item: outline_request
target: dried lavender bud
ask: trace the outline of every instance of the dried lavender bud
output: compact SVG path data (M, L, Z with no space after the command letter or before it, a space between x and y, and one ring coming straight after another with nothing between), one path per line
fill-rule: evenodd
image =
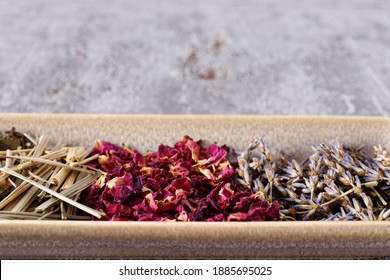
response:
M283 219L292 220L390 220L390 210L388 210L390 199L390 157L388 152L381 146L374 147L374 153L371 157L361 148L346 147L337 142L328 144L322 143L312 146L313 153L300 164L296 160L286 161L284 156L278 158L273 156L265 142L260 138L251 140L246 150L238 157L240 163L237 170L238 183L245 182L244 186L250 188L254 193L261 192L269 201L276 200L280 203L281 209L280 213Z

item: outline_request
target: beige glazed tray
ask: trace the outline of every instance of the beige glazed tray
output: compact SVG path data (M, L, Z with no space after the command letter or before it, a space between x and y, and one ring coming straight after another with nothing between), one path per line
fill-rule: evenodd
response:
M390 256L390 222L239 222L225 223L211 222L169 223L147 222L39 221L18 221L0 220L0 259L39 258L49 259L62 258L91 258L95 259L120 258L188 258L192 259L201 258L365 258ZM348 145L359 146L364 145L369 149L378 144L390 148L390 120L385 118L365 117L312 117L228 116L112 115L82 115L0 114L0 129L4 131L14 126L20 131L26 131L39 135L44 134L49 136L54 145L57 142L90 146L97 139L108 140L119 144L123 142L140 150L155 149L161 143L172 145L186 134L196 139L214 141L239 149L244 148L252 136L262 136L270 146L280 149L297 158L308 155L311 143L336 139Z

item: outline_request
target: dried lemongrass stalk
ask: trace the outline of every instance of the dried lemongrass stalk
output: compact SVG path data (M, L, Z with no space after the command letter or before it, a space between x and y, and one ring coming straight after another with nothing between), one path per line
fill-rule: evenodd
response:
M76 179L78 175L78 172L76 171L72 171L66 179L64 183L62 185L60 189L62 191L66 189L75 183Z
M73 207L74 206L69 205L67 209L67 214L68 216L72 215L76 215L77 211L77 208ZM91 175L88 175L84 173L79 173L74 183L76 183L80 181L84 178ZM79 199L81 192L81 191L85 189L86 188L79 188L79 192L77 193L73 196L68 196L72 199L76 201ZM86 186L87 186L93 183L93 181L92 183L87 183L83 185ZM92 178L90 179L92 180Z
M68 154L66 158L66 162L69 163L73 162L77 162L81 161L81 157L84 153L85 152L85 148L83 147L70 147L69 150Z
M73 206L69 205L67 208L67 210L66 215L69 216L76 215L77 209ZM80 195L80 193L78 193L72 197L69 197L72 199L76 201L79 199Z
M19 212L26 211L37 197L40 191L40 189L36 189L33 185L19 200L17 204L13 207L11 211L14 212ZM42 181L46 181L50 175L51 174L50 172L54 169L50 166L43 171L41 175L42 177L39 176L40 180L32 176L31 177L36 179L38 181L36 182Z
M99 155L97 154L87 158L91 153L93 149L93 148L86 150L82 147L77 147L73 153L74 153L71 157L67 157L67 162L68 162L70 166L74 166L74 167L78 166L82 166L98 158Z
M70 147L68 150L68 152L66 158L66 162L68 163L72 161L71 158L72 160L75 156L77 151L77 147Z
M61 186L63 182L64 182L71 171L70 169L66 168L61 168L58 173L55 174L51 179L51 183L52 183L58 186Z
M12 156L12 151L8 149L7 151L6 149L6 155L7 157L5 161L5 165L3 166L8 167L9 167L13 165L14 160L8 156Z
M11 154L11 155L24 153L29 152L30 152L34 149L30 148L28 149L23 149L9 150ZM7 152L8 150L4 151L0 151L0 155L7 155Z
M10 219L31 220L57 220L61 219L61 215L57 214L53 214L59 209L55 209L57 210L47 213L48 214L29 212L20 212L16 213L8 211L0 211L0 220L3 219ZM71 215L67 215L67 219L70 220L90 220L90 216Z
M5 167L1 168L0 167L0 171L4 172L15 177L17 177L42 190L50 194L54 197L71 205L87 213L100 219L104 216L104 213L98 211L86 206L71 199L46 187L10 169Z
M10 184L11 185L15 188L17 188L17 186L15 182L14 182L9 178L7 178L7 180Z
M22 161L26 159L25 155L18 159L21 160L21 163L18 165L10 168L13 170L20 172L23 170L30 168L39 164L39 159L43 160L47 159L50 160L55 160L59 158L64 157L66 154L66 149L61 149L63 150L56 150L49 153L40 157L37 162L37 158L32 158L36 160L34 161L30 161L22 162ZM3 173L0 177L0 184L5 180L8 178L9 174L8 174ZM0 158L5 158L5 156L0 155ZM26 157L29 158L31 157Z
M80 161L81 161L87 158L93 151L93 147L91 147L87 149L80 155Z
M27 182L23 182L17 186L8 196L1 201L0 202L0 209L2 209L10 203L12 202L16 199L20 198L22 194L26 192L31 186L32 185L27 183ZM47 170L47 166L45 165L43 165L37 169L36 172L37 175L41 176L44 171Z
M78 162L74 162L70 163L70 166L79 166L84 165L94 160L99 158L100 155L99 154L95 154L95 155L89 157L82 160Z
M35 178L38 182L47 183L45 184L49 183L50 185L50 183L47 179L49 178L44 178L34 173L29 170L27 171L28 175L29 175L33 178ZM50 167L51 170L53 170L53 167ZM50 176L52 172L48 175Z
M82 178L77 180L74 184L61 192L60 194L66 197L72 197L81 192L95 182L102 175L97 173L92 175L88 175ZM36 207L35 211L39 212L44 211L50 207L54 206L55 204L59 202L59 199L53 197Z
M24 195L10 210L12 212L19 212L26 211L34 200L36 199L37 195L40 191L40 190L34 187L33 187L29 189Z
M62 200L60 203L60 205L61 219L63 220L67 220L67 216L66 212L65 205Z
M6 158L10 158L22 160L27 160L31 162L48 164L50 165L62 167L66 169L73 170L93 174L96 172L94 171L76 167L73 167L67 164L62 163L47 159L45 159L42 157L37 158L24 156L0 156L1 159L1 157Z
M47 211L46 213L42 213L43 215L38 219L41 220L42 220L51 215L57 212L58 212L59 209L57 208L53 209L50 210L52 211Z
M44 180L44 185L49 188L50 188L55 191L57 191L59 187L59 186L56 185L51 183L52 178L56 175L61 168L59 167L54 167L53 171L51 173L49 178L45 181ZM46 192L42 191L41 190L37 196L40 200L41 200L46 197L51 197Z
M46 148L48 144L48 137L44 135L43 135L38 138L38 141L36 145L33 150L34 150L32 157L38 157L42 155Z

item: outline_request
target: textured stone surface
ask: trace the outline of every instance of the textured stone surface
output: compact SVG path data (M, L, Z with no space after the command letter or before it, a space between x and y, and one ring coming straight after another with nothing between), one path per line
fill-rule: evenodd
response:
M3 0L0 4L0 112L140 113L227 114L288 114L387 115L390 105L390 1L243 1L237 0L167 1L111 1L43 0L39 1Z

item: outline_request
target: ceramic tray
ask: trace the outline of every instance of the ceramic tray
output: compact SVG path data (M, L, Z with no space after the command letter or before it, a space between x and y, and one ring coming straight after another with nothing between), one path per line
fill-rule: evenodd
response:
M143 222L44 221L14 221L2 220L0 224L0 258L27 258L31 259L80 258L102 259L145 258L149 259L186 258L194 259L199 258L365 258L390 256L390 222L237 222L227 223L209 222L173 223ZM252 136L262 136L271 147L276 147L297 158L308 155L311 143L336 139L348 145L372 147L377 144L390 148L390 120L384 118L366 117L318 117L256 116L192 116L170 115L85 115L1 114L0 119L1 132L15 126L20 131L27 131L36 135L47 134L54 145L57 142L90 146L97 139L108 140L119 144L123 142L144 151L156 148L159 143L172 144L187 134L194 138L214 141L239 149L244 148Z

